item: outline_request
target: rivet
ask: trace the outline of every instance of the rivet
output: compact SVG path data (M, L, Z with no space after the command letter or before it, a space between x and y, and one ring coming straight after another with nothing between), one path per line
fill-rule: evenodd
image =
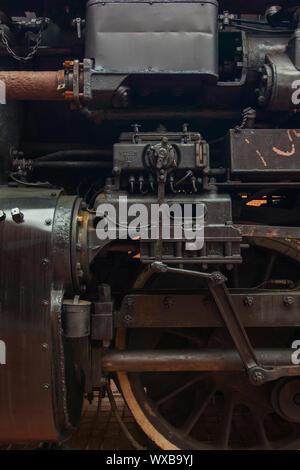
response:
M288 306L293 305L295 300L294 299L292 296L285 296L283 299L283 301L284 305Z
M254 298L250 296L246 296L243 301L244 305L247 306L251 307L254 303Z
M11 211L12 219L17 223L22 223L24 220L24 215L20 210L19 208L13 208Z
M126 323L130 323L132 320L133 319L131 315L127 314L124 318L123 321Z

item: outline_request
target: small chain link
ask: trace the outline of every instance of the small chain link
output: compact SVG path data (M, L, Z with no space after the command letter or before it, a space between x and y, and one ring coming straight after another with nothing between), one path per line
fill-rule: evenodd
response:
M20 61L28 61L32 59L35 55L37 52L42 40L42 36L44 28L44 27L43 23L40 28L36 42L36 43L26 57L22 57L17 55L10 46L8 40L8 38L3 30L1 31L0 29L0 32L1 40L7 51L15 60Z
M247 108L245 108L242 113L242 120L241 124L235 127L235 130L241 130L245 128L246 127L247 121L249 117L250 113L254 111L253 108L249 107Z

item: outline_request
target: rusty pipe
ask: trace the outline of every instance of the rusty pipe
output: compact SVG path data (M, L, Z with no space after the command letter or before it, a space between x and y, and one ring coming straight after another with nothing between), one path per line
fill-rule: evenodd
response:
M57 101L64 100L64 96L62 91L58 90L59 80L61 72L51 71L0 71L0 80L4 82L6 86L6 100L24 100Z
M153 351L139 350L129 351L111 350L106 352L102 358L102 367L105 372L133 372L190 371L240 371L244 370L239 354L236 350L219 350L207 349L202 351L196 350L157 350ZM291 361L294 350L290 349L257 349L255 353L259 363L271 366L275 366L292 365Z

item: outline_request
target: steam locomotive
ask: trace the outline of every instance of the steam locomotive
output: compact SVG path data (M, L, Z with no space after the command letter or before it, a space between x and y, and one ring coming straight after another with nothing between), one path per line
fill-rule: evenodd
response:
M300 9L296 2L249 2L205 0L99 0L1 2L0 21L0 441L66 441L79 426L83 400L107 393L112 401L110 379L114 379L138 424L154 445L162 449L298 449L300 445L300 118ZM191 229L197 226L196 207L202 208L201 243L193 243L185 232L180 238L174 204L179 212L189 204ZM153 234L154 222L136 222L137 211L150 210L154 204L169 210L171 237L164 237L162 213ZM135 237L127 230L135 222ZM126 217L120 210L126 202Z

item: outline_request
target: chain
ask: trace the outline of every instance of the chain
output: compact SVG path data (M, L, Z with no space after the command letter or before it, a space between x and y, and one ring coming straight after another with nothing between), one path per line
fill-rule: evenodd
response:
M242 113L242 120L241 124L235 127L235 130L238 131L246 128L247 122L250 117L254 114L255 116L255 111L253 108L249 107L247 108L245 108Z
M12 49L9 44L8 39L8 38L3 30L1 31L0 29L1 40L7 51L15 60L22 61L28 61L32 59L35 55L37 52L42 40L42 36L44 28L44 27L43 23L40 28L36 42L36 43L26 57L22 57L17 55Z

